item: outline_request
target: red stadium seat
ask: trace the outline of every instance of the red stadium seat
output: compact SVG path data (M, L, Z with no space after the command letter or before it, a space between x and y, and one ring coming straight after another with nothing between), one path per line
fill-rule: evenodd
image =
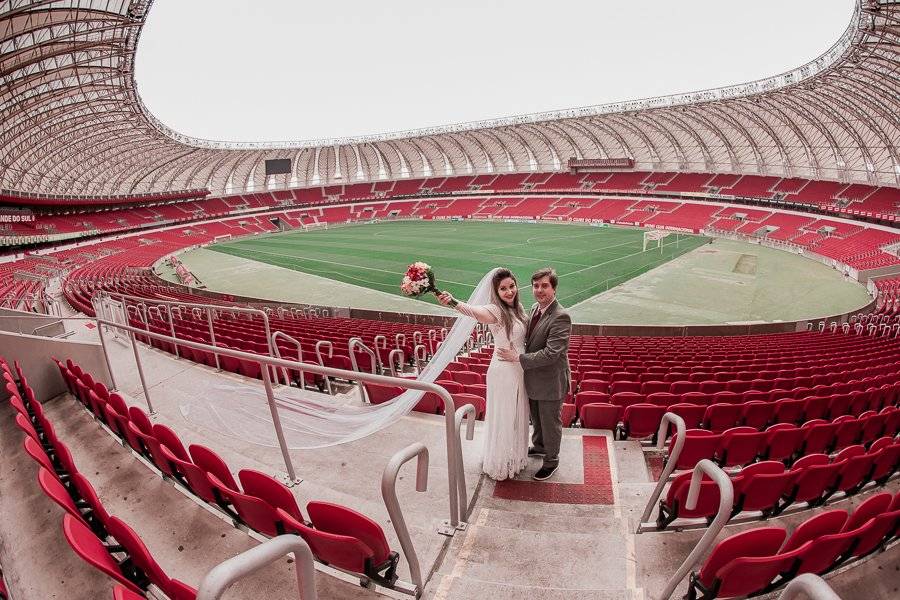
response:
M785 530L778 527L753 529L730 536L717 544L705 561L699 572L691 574L689 598L698 598L733 597L751 595L765 589L786 567L788 560L775 557L786 536Z
M590 429L604 429L615 431L621 417L623 411L621 407L615 405L603 403L590 403L581 407L581 419L582 427Z

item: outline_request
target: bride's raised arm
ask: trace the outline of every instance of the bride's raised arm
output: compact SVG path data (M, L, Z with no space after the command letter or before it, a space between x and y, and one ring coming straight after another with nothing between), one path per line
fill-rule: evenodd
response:
M457 304L453 308L457 311L466 316L472 317L481 323L488 324L494 324L498 322L497 315L486 306L472 305L457 300ZM449 305L450 301L455 299L447 291L438 296L441 303L445 305Z

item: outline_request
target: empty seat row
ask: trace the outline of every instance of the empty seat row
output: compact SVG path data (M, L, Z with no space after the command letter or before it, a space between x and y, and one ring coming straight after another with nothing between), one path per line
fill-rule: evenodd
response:
M196 497L226 513L237 526L243 526L268 537L294 532L306 540L318 561L373 580L388 587L396 583L399 554L391 550L380 524L353 510L333 503L310 501L305 508L310 520L305 519L290 489L269 475L250 469L241 470L236 481L227 465L214 451L193 443L187 449L174 431L160 423L152 424L144 411L135 406L127 407L119 394L105 392L105 387L69 359L65 364L57 360L56 364L72 392L90 412L137 454L149 461L163 476L177 483Z
M682 417L688 429L706 429L718 433L737 426L750 427L761 430L773 424L800 424L815 420L837 419L864 414L882 409L881 401L861 403L850 407L850 397L813 397L800 400L787 399L770 402L755 401L742 404L717 404L706 406L687 403L681 403L664 406L644 402L623 406L604 401L605 394L594 392L583 392L576 395L575 404L577 413L583 427L614 430L623 439L653 436L658 430L663 414L670 412Z
M63 520L63 534L73 551L86 562L142 597L151 583L172 600L193 600L196 596L196 590L183 582L169 577L147 549L140 537L122 520L109 514L86 477L78 470L67 446L58 438L52 425L45 415L42 404L36 400L22 373L17 387L7 367L3 372L11 404L17 412L16 424L25 435L24 445L26 453L38 463L38 483L43 492L66 511Z
M735 534L717 543L698 571L691 573L687 600L707 600L758 595L774 590L799 575L809 573L821 575L839 568L850 562L880 551L896 541L900 522L900 493L892 497L890 493L881 493L870 498L849 515L847 510L830 510L809 518L790 532L783 527L759 527Z
M766 461L755 463L730 476L734 487L734 502L731 518L743 512L760 512L763 518L779 514L790 506L805 503L810 507L820 506L840 492L839 500L860 492L869 485L882 486L900 469L900 440L884 437L876 441L868 451L860 445L848 447L832 458L824 454L809 454L796 461L789 470L780 461ZM686 472L674 479L667 491L666 498L660 502L657 529L665 529L678 519L713 519L718 511L720 498L718 486L706 476L701 482L697 505L694 509L687 509L685 505L693 472Z
M894 437L900 430L900 409L888 406L879 413L867 412L857 418L849 416L839 418L832 422L821 420L812 420L799 427L792 424L775 424L763 431L750 427L736 427L720 433L701 429L686 430L684 443L680 455L676 457L676 469L692 469L702 459L714 460L724 466L737 466L751 463L757 460L778 460L789 464L802 455L813 453L829 453L857 444L868 446L883 436ZM672 454L678 435L673 435L668 446L668 457Z

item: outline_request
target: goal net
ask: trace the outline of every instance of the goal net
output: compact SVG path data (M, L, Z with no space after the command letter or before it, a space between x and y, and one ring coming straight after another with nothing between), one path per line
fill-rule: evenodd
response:
M304 231L323 230L321 229L328 230L328 222L311 222L302 224L302 230Z
M644 232L643 237L643 251L646 252L649 247L662 248L662 240L670 235L671 232L659 230L649 230Z

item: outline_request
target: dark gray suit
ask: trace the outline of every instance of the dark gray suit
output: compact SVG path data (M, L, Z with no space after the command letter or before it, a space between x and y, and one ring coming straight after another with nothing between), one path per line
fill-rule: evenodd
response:
M532 445L536 450L545 452L544 467L555 467L559 461L558 457L562 434L561 411L563 401L570 388L570 369L567 355L571 328L571 317L555 299L547 308L533 328L529 327L538 304L532 307L526 339L525 353L520 355L520 362L524 370L524 380L529 399L531 418L534 429L532 437Z

